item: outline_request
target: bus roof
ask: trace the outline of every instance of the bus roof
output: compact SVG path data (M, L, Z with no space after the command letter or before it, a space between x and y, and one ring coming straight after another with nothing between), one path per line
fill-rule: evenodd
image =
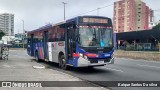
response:
M109 17L100 16L96 16L86 15L84 16L79 16L66 20L60 22L55 24L48 24L39 28L28 32L28 33L32 33L38 31L42 31L50 28L54 26L60 25L66 23L68 23L74 21L80 17L85 17L98 18L107 18Z
M66 20L66 23L73 21L80 17L85 17L98 18L107 18L109 17L99 16L94 16L90 15L86 15L84 16L79 16Z
M60 23L53 24L53 26L61 25L62 24L66 23L65 19L64 21L58 22Z
M28 32L28 33L32 33L38 31L45 30L52 27L52 24L48 24L39 28Z

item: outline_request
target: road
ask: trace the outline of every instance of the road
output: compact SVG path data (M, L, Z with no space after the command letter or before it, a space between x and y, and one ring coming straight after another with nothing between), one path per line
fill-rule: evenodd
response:
M73 90L77 89L77 87L72 87L77 85L79 90L108 90L108 89L101 87L97 87L97 85L87 82L69 74L50 68L44 67L43 63L38 63L32 58L26 54L26 51L22 50L10 50L9 60L0 60L0 90L10 90L8 89L17 90L29 90L27 89L36 90ZM37 88L32 88L35 86ZM17 82L17 81L21 81L22 82ZM47 82L42 82L45 81ZM49 65L48 63L47 65ZM34 80L34 84L33 82ZM7 88L8 87L10 88ZM25 87L27 88L24 88Z
M116 58L115 60L115 64L111 65L109 65L102 67L96 67L92 70L88 71L88 70L84 68L85 69L78 69L80 70L73 69L72 71L68 72L85 80L92 81L160 81L160 62L150 62L142 60L137 60L121 58ZM112 87L112 89L119 90L147 90L147 88L138 88L134 87L130 88L118 88ZM155 89L160 90L157 88L152 88L155 90ZM101 85L103 85L103 83L98 83ZM148 88L148 90L151 90L151 88Z
M94 69L82 68L73 68L67 71L66 71L59 69L57 64L51 63L42 62L40 63L46 66L46 67L58 70L72 75L80 78L84 80L91 81L160 81L160 62L151 61L139 60L135 60L127 58L116 58L115 60L115 64L111 65L108 65L100 67L95 67ZM160 90L160 88L149 88L129 87L125 88L121 87L111 87L111 89L116 90L152 90L150 89L156 90ZM12 55L18 55L22 57L26 57L26 54L24 53L19 52L15 53L11 52ZM99 85L103 85L102 83L98 83Z

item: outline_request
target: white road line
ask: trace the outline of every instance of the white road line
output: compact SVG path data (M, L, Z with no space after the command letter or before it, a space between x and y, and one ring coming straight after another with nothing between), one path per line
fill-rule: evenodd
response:
M118 69L110 68L107 67L106 69L107 69L120 72L125 72L123 71Z
M2 65L4 68L14 68L16 67L6 64Z
M136 64L139 66L143 66L141 67L145 66L144 67L156 68L160 69L160 67L156 66L152 66L148 65Z

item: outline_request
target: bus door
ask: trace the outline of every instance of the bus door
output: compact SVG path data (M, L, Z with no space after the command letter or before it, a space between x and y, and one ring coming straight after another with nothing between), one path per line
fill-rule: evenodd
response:
M48 31L44 31L44 39L43 37L44 41L43 39L44 47L43 46L44 51L44 59L49 59L47 58L48 56L48 44L47 46L48 38Z
M34 34L31 34L31 39L30 44L31 56L34 56L34 43L33 45L34 41Z
M67 40L68 38L68 43L67 48L68 46L68 59L72 60L73 58L72 54L76 52L76 48L75 35L75 28L73 23L71 23L67 28L67 29L68 34L67 32L68 36Z

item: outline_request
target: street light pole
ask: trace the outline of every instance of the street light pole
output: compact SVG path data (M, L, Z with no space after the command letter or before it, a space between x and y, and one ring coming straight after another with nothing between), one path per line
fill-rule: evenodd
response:
M159 53L160 51L160 41L158 41Z
M68 3L62 2L63 5L64 3L64 21L65 19L65 5Z
M22 38L23 48L24 50L24 39L23 35L25 34L24 29L24 20L22 20L23 28Z
M24 32L24 20L22 20L23 28L23 34Z

